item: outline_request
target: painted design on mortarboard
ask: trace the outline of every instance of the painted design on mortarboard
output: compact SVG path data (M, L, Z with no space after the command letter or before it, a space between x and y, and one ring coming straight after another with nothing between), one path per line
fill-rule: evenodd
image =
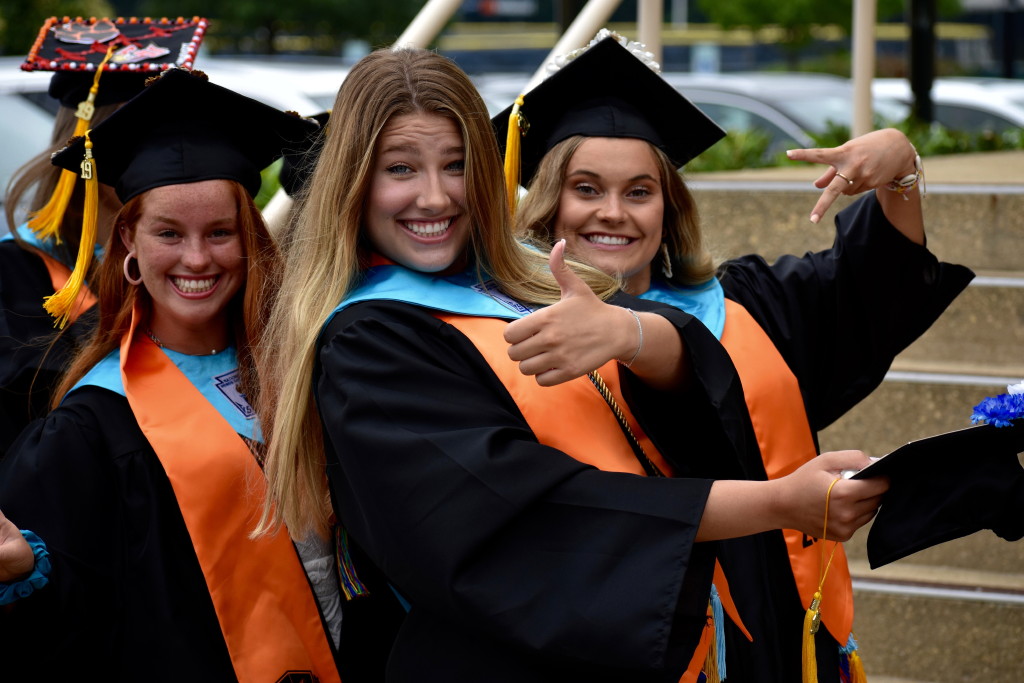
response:
M102 68L107 71L135 71L158 72L177 66L190 70L208 25L207 20L199 17L154 20L149 18L88 19L63 17L52 17L46 21L21 68L27 71L95 71L100 66L109 46L116 45L113 58ZM84 46L81 50L71 48L79 45Z

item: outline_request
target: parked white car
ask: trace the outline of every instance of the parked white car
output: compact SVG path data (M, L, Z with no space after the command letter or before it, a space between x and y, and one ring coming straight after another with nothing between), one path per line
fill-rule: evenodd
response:
M964 78L940 78L935 80L931 93L934 109L934 121L950 129L976 133L987 131L999 133L1021 129L1024 125L1024 80L991 78ZM876 79L873 83L873 94L876 100L887 100L903 106L908 114L914 98L907 79Z

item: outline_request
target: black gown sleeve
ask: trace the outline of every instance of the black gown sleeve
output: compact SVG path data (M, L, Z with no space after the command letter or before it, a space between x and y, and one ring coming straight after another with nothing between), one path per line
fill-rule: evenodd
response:
M87 312L58 335L53 320L43 307L43 298L54 291L46 266L38 256L22 248L13 240L0 241L0 460L17 436L31 420L46 414L54 390L68 362L94 326L95 310Z
M322 336L314 387L327 441L327 466L335 510L354 538L413 606L408 623L463 632L466 638L500 644L486 652L514 652L502 666L528 667L524 662L541 662L540 669L567 663L573 671L587 670L600 679L610 672L670 672L667 678L632 680L676 680L689 659L705 619L714 545L693 543L712 481L704 479L656 479L599 471L538 443L511 397L468 339L424 310L390 301L355 304L334 317ZM448 651L445 660L483 660L480 654Z
M122 396L96 387L84 387L70 394L61 406L23 431L0 466L0 510L20 528L34 531L47 544L52 564L49 584L0 610L0 642L3 646L2 680L74 679L93 674L109 681L146 680L233 681L234 673L205 582L169 481Z
M894 357L922 334L975 276L967 267L938 261L925 246L914 244L891 225L872 192L836 215L836 239L831 249L799 256L782 256L772 266L759 256L747 256L724 263L719 276L727 297L743 305L765 330L799 381L812 430L822 430L849 410L880 384Z

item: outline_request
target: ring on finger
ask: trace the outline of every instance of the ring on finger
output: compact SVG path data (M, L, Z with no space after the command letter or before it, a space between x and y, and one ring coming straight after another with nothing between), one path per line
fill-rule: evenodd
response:
M855 181L851 179L846 176L840 172L837 171L836 174L837 177L841 178L846 181L848 185L853 185Z

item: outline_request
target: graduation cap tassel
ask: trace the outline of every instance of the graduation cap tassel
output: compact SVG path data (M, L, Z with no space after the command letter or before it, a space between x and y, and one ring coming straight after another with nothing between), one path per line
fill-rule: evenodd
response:
M55 325L61 328L65 326L78 301L84 280L92 261L97 234L98 208L98 182L95 161L92 156L92 143L88 129L85 133L85 156L81 164L81 176L85 181L85 199L79 249L74 269L69 278L62 288L44 300L44 308L56 318Z
M711 600L712 614L715 630L713 647L712 648L716 656L715 663L716 670L719 681L725 681L727 677L726 660L726 650L724 628L725 621L724 612L722 601L716 587L712 583L711 592Z
M841 660L845 660L843 668L844 682L855 683L867 683L867 678L864 670L863 663L859 655L859 647L857 642L852 633L851 633L845 646L840 648Z
M810 605L805 614L803 625L802 658L803 683L817 683L817 666L815 636L820 626L820 606L821 594L819 590L814 595Z
M514 215L517 203L521 169L521 136L526 134L528 127L525 118L520 115L520 108L524 102L524 95L519 95L516 99L509 119L507 132L505 161L504 165L507 197L510 212Z
M821 559L818 588L815 592L804 617L802 638L802 677L803 683L817 683L817 663L815 637L820 627L821 619L821 606L823 585L839 542L833 543L832 552L826 564L824 555L827 533L828 513L831 491L840 478L836 478L830 485L826 494L824 519L821 549Z
M29 217L28 226L42 240L53 238L60 245L60 228L69 202L74 189L77 176L74 172L65 169L61 173L56 187L48 203ZM79 103L75 114L77 121L72 137L80 137L90 129L91 120L95 112L95 100L99 85L99 81L105 66L113 54L115 45L111 44L108 48L105 57L97 68L86 100ZM92 250L92 243L88 247Z
M339 524L335 526L336 561L339 578L339 582L346 602L357 598L366 596L370 594L368 590L358 577L355 567L350 555L347 530Z

